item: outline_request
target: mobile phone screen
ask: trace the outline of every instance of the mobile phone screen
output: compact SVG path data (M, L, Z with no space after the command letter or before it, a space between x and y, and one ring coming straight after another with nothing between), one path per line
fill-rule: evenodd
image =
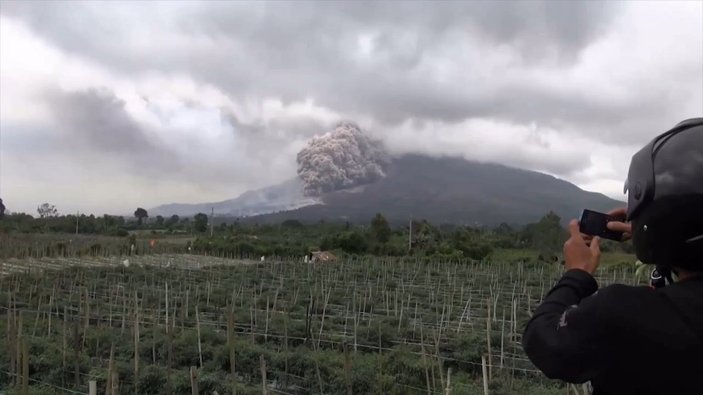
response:
M607 227L607 223L611 221L621 221L624 219L611 216L607 214L585 209L582 214L579 224L579 228L582 233L593 236L598 236L602 238L619 241L622 241L622 232L611 231Z

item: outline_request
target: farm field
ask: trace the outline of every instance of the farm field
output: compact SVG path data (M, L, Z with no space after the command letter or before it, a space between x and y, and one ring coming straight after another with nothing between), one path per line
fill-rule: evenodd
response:
M330 264L306 264L297 259L264 262L175 254L120 257L5 259L0 262L0 351L0 387L19 394L88 393L90 381L97 381L97 393L120 394L262 394L356 394L377 393L400 394L484 394L484 378L491 394L562 394L568 390L563 383L546 379L526 358L520 346L521 333L532 311L561 272L561 265L528 262L428 261L411 258L345 258ZM636 283L634 268L614 266L601 268L599 283Z

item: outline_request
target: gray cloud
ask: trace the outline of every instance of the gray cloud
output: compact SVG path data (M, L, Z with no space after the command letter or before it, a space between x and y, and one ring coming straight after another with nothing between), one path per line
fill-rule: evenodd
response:
M505 1L437 2L184 2L177 5L154 2L3 2L0 16L28 27L31 33L64 57L58 64L72 66L74 61L100 70L97 86L108 85L108 90L85 90L85 85L66 83L69 77L44 91L52 92L43 98L53 119L29 124L1 119L5 130L11 125L10 141L16 142L54 128L68 138L54 144L69 152L71 144L84 148L75 158L108 156L130 170L180 180L207 189L232 184L230 195L295 175L295 155L314 136L330 130L338 119L353 119L397 153L418 152L498 161L591 182L597 177L619 177L631 150L681 119L703 114L703 18L673 8L686 5L627 2ZM198 87L211 88L226 99L210 100L199 90L172 94L170 83L183 77ZM142 86L155 79L180 106L173 112L184 115L160 114L172 104L156 103L155 92ZM134 96L143 95L155 104L144 111L164 117L154 126L134 113ZM288 104L315 103L311 112L289 110ZM264 101L279 101L285 110L265 112ZM63 76L63 70L51 70L50 77Z
M186 5L175 10L146 4L133 6L130 20L104 17L116 10L126 13L119 5L10 3L3 12L26 20L33 28L66 50L97 60L106 66L132 72L164 71L185 72L201 80L222 88L233 97L275 95L287 102L313 97L321 104L340 111L372 114L380 122L393 125L410 117L443 120L453 122L472 117L504 117L521 122L549 119L592 118L593 113L607 114L618 110L597 102L586 102L574 92L553 93L538 84L500 86L477 75L486 67L476 63L490 60L478 58L462 63L462 75L453 75L445 81L433 80L427 65L466 52L479 54L504 47L517 57L511 61L528 68L541 65L570 65L589 43L601 36L619 7L607 2L477 2L434 3L422 2L343 2L209 3L205 6ZM360 38L365 35L373 42L368 59L359 59ZM161 36L159 30L152 37L146 23L169 30L171 35ZM141 40L156 42L148 47Z
M49 91L43 95L53 113L56 122L55 127L61 135L56 148L70 149L81 156L106 156L120 160L127 168L136 169L145 174L178 173L182 171L181 158L158 141L155 133L150 133L126 112L124 102L115 96L113 92L105 88L77 92Z

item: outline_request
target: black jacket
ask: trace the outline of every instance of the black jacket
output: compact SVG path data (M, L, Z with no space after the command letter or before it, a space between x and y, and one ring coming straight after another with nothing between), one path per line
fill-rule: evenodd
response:
M612 285L599 290L595 279L584 270L569 270L550 291L527 325L523 338L523 346L530 360L549 377L573 383L581 383L591 380L595 395L618 394L703 394L703 278L697 277L658 289L620 285Z

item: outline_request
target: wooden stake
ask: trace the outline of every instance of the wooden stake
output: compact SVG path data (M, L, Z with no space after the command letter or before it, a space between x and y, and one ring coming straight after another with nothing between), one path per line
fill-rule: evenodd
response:
M504 356L504 342L505 322L505 308L503 308L502 320L501 331L501 349L500 366L501 370L503 368Z
M29 379L29 357L27 341L26 339L22 338L20 342L22 350L22 395L29 395L28 385Z
M196 367L191 365L190 370L190 379L191 383L192 395L199 395L198 384L198 372Z
M112 378L114 359L114 341L111 345L110 355L107 373L106 384L106 395L113 395L112 388Z
M230 311L228 315L227 328L227 335L229 352L230 366L231 381L232 389L232 394L236 395L235 356L234 331L235 322L234 319L234 313Z
M484 395L489 395L488 386L488 376L486 362L486 357L482 355L482 373L483 381Z
M196 319L196 325L198 341L198 347L199 359L200 367L202 370L203 364L202 354L201 339L200 325L199 316L199 312L197 303L195 307Z
M491 352L491 301L490 297L487 301L487 319L486 323L487 329L487 338L488 372L488 378L490 381L491 375L491 367L492 363Z
M445 391L445 395L451 395L451 377L452 369L453 368L449 367L447 373L447 378Z
M428 367L427 358L425 351L424 344L423 328L421 323L420 327L421 337L421 348L423 365L424 365L425 374L427 390L427 394L429 395L432 393L430 383L430 379Z
M89 383L89 395L97 395L97 381L93 380L90 380Z
M119 393L119 375L117 369L117 368L114 364L111 376L111 395L118 395Z
M75 321L74 319L74 380L76 388L80 386L80 365L79 358L80 354L81 338L79 328L79 319L77 316Z
M353 395L353 391L351 377L351 371L352 365L351 360L346 342L344 342L342 346L343 347L344 357L345 358L344 363L345 378L347 389L347 395Z
M133 341L134 345L134 367L135 395L138 395L138 387L136 384L138 380L139 374L139 328L139 319L138 300L138 296L135 290L134 299L134 322L133 327L134 337Z
M267 388L266 367L266 363L263 355L260 355L260 364L262 379L262 395L267 395Z

